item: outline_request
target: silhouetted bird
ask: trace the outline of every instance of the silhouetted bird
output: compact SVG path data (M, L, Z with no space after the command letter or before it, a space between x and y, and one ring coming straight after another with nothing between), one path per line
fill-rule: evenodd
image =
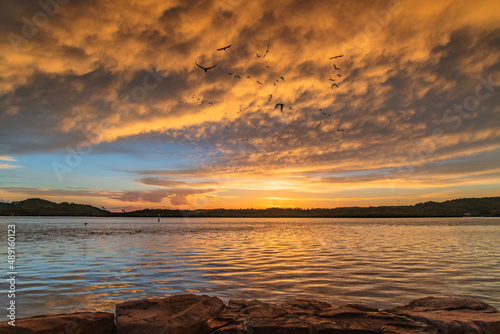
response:
M233 73L229 73L227 74L231 76L232 74Z
M88 223L84 223L84 224L86 227Z
M339 74L336 75L339 77L341 77L341 75Z
M282 112L283 110L284 104L282 103L278 103L277 105L276 103L275 110L279 105L281 109Z
M106 208L102 206L101 206L103 210L106 210Z
M241 79L242 78L238 75L236 75L235 78L237 78Z
M335 83L333 84L332 84L331 88L333 91L333 87L336 86L338 89L338 85Z
M336 56L329 58L330 60L343 57L343 55L340 55Z
M335 64L334 63L334 69L339 70L341 69L337 68Z
M231 129L227 126L225 126L226 129Z
M284 81L284 77L280 77L283 81Z
M217 49L217 51L224 51L232 46L230 45L222 48Z
M209 70L214 68L218 65L216 64L213 66L206 68L200 65L195 62L195 63L198 67L202 69L207 73L208 71Z
M125 213L127 212L123 209L122 208L123 213Z
M247 78L252 78L249 76L247 76Z
M259 85L263 85L261 82L257 81L257 82Z
M328 79L331 81L335 81L335 79L330 79L332 78Z
M267 49L264 55L263 56L264 59L265 57L269 51L269 46L270 46L268 43Z

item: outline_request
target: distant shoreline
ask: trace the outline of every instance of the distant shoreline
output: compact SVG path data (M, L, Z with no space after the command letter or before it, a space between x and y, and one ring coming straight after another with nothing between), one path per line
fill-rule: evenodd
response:
M56 203L41 199L28 199L20 202L0 203L0 216L63 217L122 217L201 218L439 218L462 217L500 217L500 197L478 198L456 199L443 202L428 202L405 206L354 207L298 209L280 208L256 209L206 209L190 210L168 209L146 209L127 212L112 212L89 205L78 204L65 202Z

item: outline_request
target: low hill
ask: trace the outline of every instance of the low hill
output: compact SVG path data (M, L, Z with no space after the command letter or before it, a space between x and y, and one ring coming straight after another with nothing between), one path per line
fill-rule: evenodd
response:
M53 202L37 198L33 198L18 202L8 203L0 203L0 215L39 216L108 216L112 214L107 211L99 209L90 205L86 205L64 202L58 204Z

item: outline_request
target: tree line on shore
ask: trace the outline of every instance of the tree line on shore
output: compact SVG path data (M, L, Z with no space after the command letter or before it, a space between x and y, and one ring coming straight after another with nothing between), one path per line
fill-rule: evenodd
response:
M127 212L112 212L89 205L64 202L56 203L38 198L28 199L23 201L8 203L0 203L0 215L5 216L84 216L107 217L218 217L267 217L292 218L307 217L311 218L382 217L452 217L475 216L500 217L500 197L487 197L485 198L463 198L439 202L432 201L406 206L380 206L358 207L320 208L303 209L297 208L238 209L205 209L191 210L169 209L146 209Z

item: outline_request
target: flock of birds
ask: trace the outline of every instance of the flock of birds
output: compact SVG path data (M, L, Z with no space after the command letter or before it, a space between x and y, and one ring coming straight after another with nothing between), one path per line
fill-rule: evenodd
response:
M195 62L196 65L206 73L210 70L215 68L218 64L208 67L203 66ZM265 58L271 49L269 43L265 52L261 55L256 53L257 58ZM331 87L332 90L339 87L334 78L329 78L329 81L332 82ZM277 103L274 109L279 108L282 113L285 106L284 103ZM274 86L281 82L286 81L282 75L280 78L273 82ZM225 51L233 46L230 43L230 45L217 49L217 51ZM328 117L333 116L329 113L326 113L323 109L318 109L322 114ZM241 76L236 74L234 76L232 72L229 72L228 75L241 80ZM335 55L337 56L330 57L329 60L333 60L344 57L342 55ZM206 102L193 94L192 99L196 98L202 103ZM340 71L340 67L339 69L334 62L333 67L335 71ZM257 84L263 86L263 82L256 80ZM343 76L338 72L335 75L339 78ZM343 132L345 130L340 128L336 130L339 132ZM213 102L207 103L211 106L213 106ZM290 105L289 110L294 110ZM251 79L251 77L247 75L247 79ZM227 126L225 126L226 129L231 129ZM270 95L270 99L272 99L272 95ZM268 65L266 68L270 68ZM180 100L179 103L183 103ZM258 104L257 107L261 107Z

